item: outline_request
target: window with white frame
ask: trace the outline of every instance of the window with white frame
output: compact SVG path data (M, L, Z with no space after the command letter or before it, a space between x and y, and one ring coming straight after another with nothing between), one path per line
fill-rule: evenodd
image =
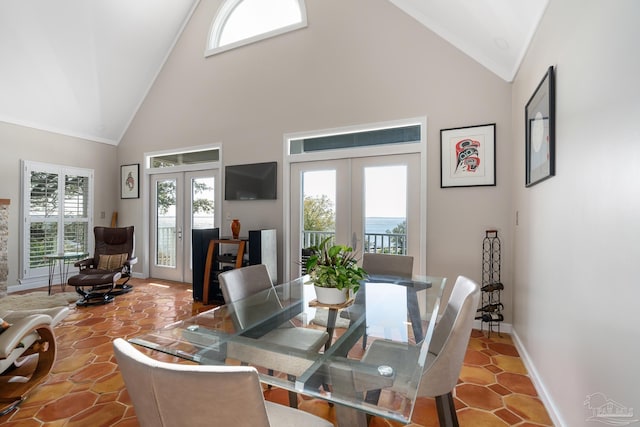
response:
M226 0L220 8L212 24L205 56L209 56L244 45L306 27L307 23L304 0Z
M66 252L88 252L93 236L89 233L93 228L92 212L93 197L94 170L25 161L23 171L23 186L22 190L23 214L21 273L23 280L44 276L48 273L48 262L44 257L48 254L54 254Z
M295 138L289 139L289 154L292 155L323 151L331 151L335 150L403 144L415 144L420 142L421 138L423 125L419 123L390 125L378 128L370 129L359 129L352 131L342 130L335 132L331 132L324 134L312 135L301 138Z

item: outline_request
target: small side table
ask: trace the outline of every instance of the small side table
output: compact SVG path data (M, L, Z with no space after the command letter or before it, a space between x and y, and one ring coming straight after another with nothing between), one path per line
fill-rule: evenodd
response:
M325 351L327 351L331 345L333 338L337 316L338 310L348 307L353 304L354 300L352 297L345 302L340 304L324 304L319 302L315 299L309 302L309 307L322 308L327 308L329 311L327 321L327 331L329 338L325 346Z
M86 252L64 252L66 253L51 254L45 255L44 259L48 261L49 272L48 285L48 294L51 295L52 286L55 273L56 264L59 264L60 268L60 277L62 290L65 289L69 268L70 261L75 261L86 258L89 254Z

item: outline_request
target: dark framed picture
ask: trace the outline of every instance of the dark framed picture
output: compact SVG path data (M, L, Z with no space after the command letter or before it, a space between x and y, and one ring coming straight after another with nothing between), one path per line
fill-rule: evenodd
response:
M525 107L525 123L526 141L525 151L526 155L525 182L527 188L555 175L555 88L554 67L550 66L548 70Z
M486 124L457 128L440 130L441 148L441 188L454 187L495 186L496 182L495 138L496 124Z
M133 164L129 165L121 165L121 199L132 199L139 198L139 164Z

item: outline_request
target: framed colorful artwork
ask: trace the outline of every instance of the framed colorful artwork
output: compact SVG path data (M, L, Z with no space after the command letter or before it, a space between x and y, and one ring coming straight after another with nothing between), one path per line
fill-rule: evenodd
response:
M481 125L440 130L441 156L441 188L456 187L496 186L496 171L495 148L496 138L495 134L496 124Z
M526 105L525 110L525 151L526 155L525 182L527 188L555 175L555 90L554 67L551 65Z
M139 164L133 164L129 165L121 165L121 199L132 199L139 198Z

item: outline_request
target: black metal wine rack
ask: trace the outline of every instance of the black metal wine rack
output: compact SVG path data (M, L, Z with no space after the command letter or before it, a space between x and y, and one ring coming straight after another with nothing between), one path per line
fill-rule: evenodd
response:
M483 256L482 259L482 302L481 306L477 311L476 320L481 320L481 330L484 330L484 325L487 325L488 335L497 330L498 335L500 336L500 324L504 319L502 311L505 308L501 302L501 292L504 288L501 278L501 244L497 230L487 230L482 243Z

